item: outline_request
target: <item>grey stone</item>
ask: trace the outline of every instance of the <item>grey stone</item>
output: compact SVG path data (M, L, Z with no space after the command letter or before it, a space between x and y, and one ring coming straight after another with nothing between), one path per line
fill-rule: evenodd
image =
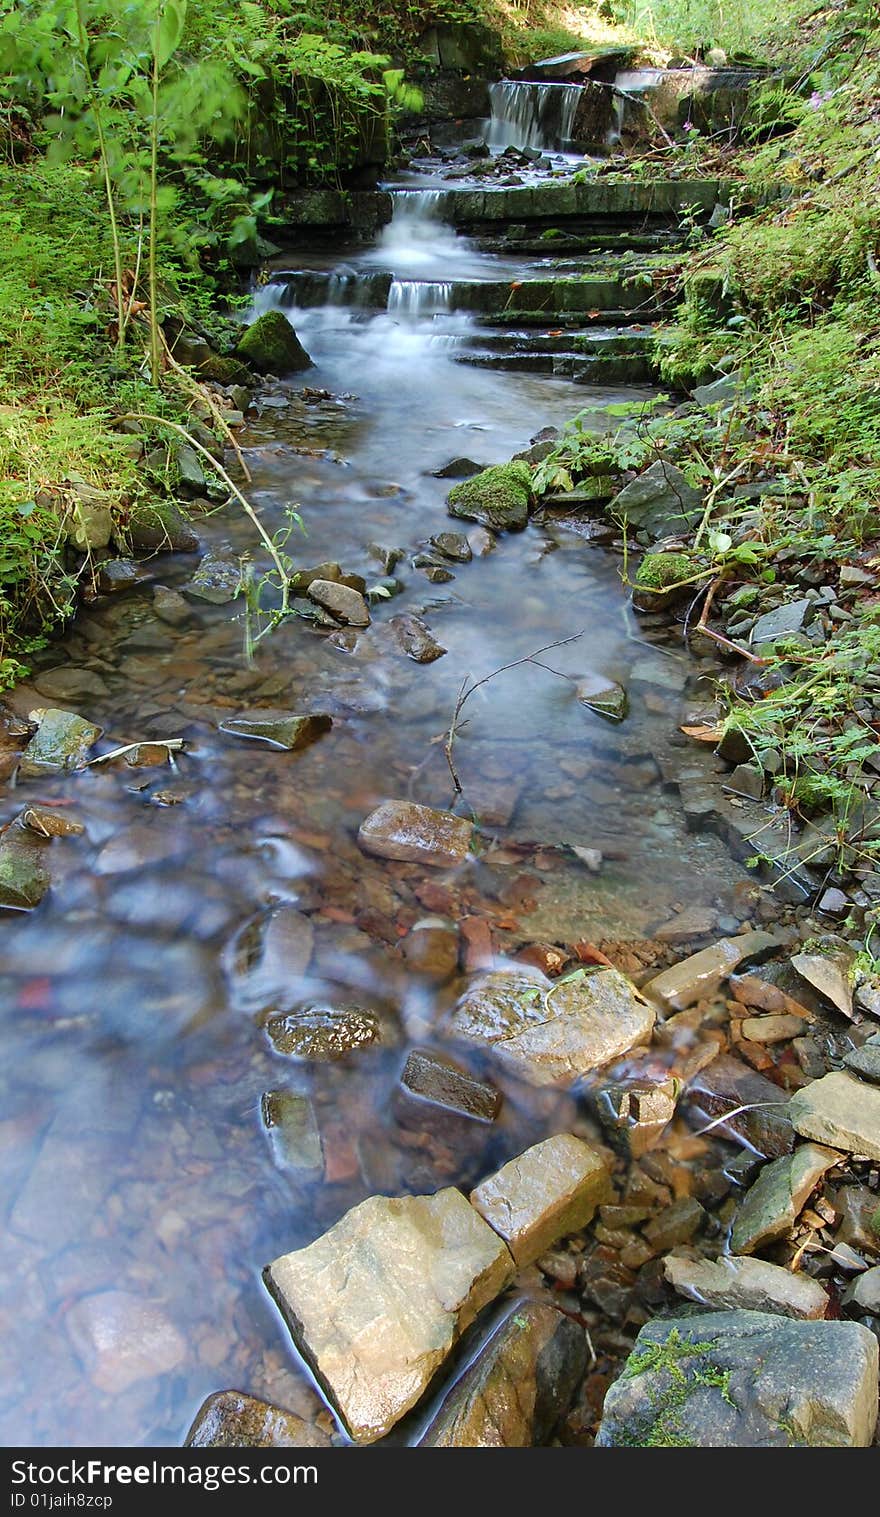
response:
M698 520L703 507L702 491L690 485L682 471L672 464L662 460L658 460L615 496L608 507L608 512L616 518L625 518L631 529L643 531L651 538L655 539L683 532Z
M200 493L205 489L206 479L200 455L196 449L189 444L182 443L175 448L175 453L180 485L194 493Z
M371 619L368 605L362 593L346 585L326 580L315 579L308 585L307 594L310 600L330 612L333 617L344 624L361 627L368 626Z
M579 702L615 724L624 720L628 710L628 697L623 687L615 681L608 680L601 676L589 676L579 681L576 687L576 696Z
M451 813L404 801L385 801L366 818L359 829L358 840L363 851L377 856L401 861L426 863L436 867L451 867L464 862L470 850L473 830L472 823Z
M589 972L552 983L539 974L492 972L469 987L448 1019L450 1035L490 1046L496 1058L535 1086L570 1082L649 1040L656 1014L630 981L614 969Z
M842 890L832 887L825 890L818 903L818 909L824 913L836 917L846 916L852 906L848 897Z
M297 1343L337 1410L353 1440L369 1443L385 1435L422 1396L460 1334L512 1279L515 1266L505 1245L456 1189L450 1187L431 1196L372 1197L349 1211L335 1226L309 1246L276 1259L263 1273Z
M819 1319L825 1316L829 1301L820 1284L807 1275L797 1274L773 1264L748 1257L722 1256L716 1260L682 1258L670 1255L664 1261L664 1272L667 1280L680 1295L713 1308L746 1309L780 1314L803 1319Z
M794 1133L788 1113L788 1101L780 1088L732 1056L721 1055L710 1062L691 1079L687 1092L687 1105L700 1119L701 1125L709 1119L725 1118L714 1128L718 1135L730 1135L767 1157L776 1157L790 1152L794 1145Z
M219 731L264 743L274 748L296 751L309 746L332 727L332 719L329 715L320 713L302 714L288 713L275 716L248 717L244 716L229 718L220 723Z
M0 909L30 910L38 906L50 888L51 880L45 841L39 840L22 822L16 821L0 837Z
M867 1447L873 1439L878 1407L878 1340L857 1323L838 1321L802 1321L754 1311L713 1312L649 1322L641 1329L623 1373L607 1394L596 1446L767 1447Z
M844 1063L858 1075L876 1084L880 1084L880 1034L872 1036L862 1047L849 1052L845 1057Z
M643 1228L644 1236L656 1252L661 1252L689 1241L705 1224L706 1212L694 1197L686 1196L677 1199L665 1208Z
M131 587L138 581L137 565L132 560L125 558L112 558L106 560L100 565L98 573L98 587L102 594L112 594Z
M462 563L471 561L473 555L469 541L463 533L441 532L431 537L430 542L443 556L453 561Z
M804 1205L827 1170L841 1161L842 1155L834 1150L807 1143L802 1145L791 1154L782 1156L762 1168L753 1184L744 1196L734 1220L731 1235L731 1249L734 1254L748 1255L790 1233Z
M843 1296L844 1303L853 1304L875 1316L880 1315L880 1264L859 1274L846 1289Z
M792 957L791 962L798 974L817 990L845 1016L851 1019L853 1014L853 996L849 973L854 955L850 953L837 955L800 953Z
M705 408L717 405L726 405L734 401L741 384L741 376L738 372L723 375L710 383L696 387L692 392L693 398L697 403Z
M875 1160L880 1159L880 1088L857 1079L854 1075L842 1070L832 1072L796 1092L789 1101L789 1114L795 1130L807 1138Z
M38 723L37 731L26 746L19 765L19 775L23 778L37 777L54 772L84 767L90 750L101 735L101 728L73 713L55 708L46 708L29 712L29 719Z
M741 763L734 770L730 776L728 783L732 790L756 800L760 800L764 792L764 778L762 769L754 763Z
M471 1203L506 1242L518 1267L526 1267L560 1239L587 1226L599 1204L610 1200L612 1193L610 1176L604 1159L595 1148L571 1134L562 1133L533 1146L481 1182L470 1194Z
M530 1447L544 1445L567 1410L587 1365L586 1338L582 1327L547 1303L527 1300L518 1302L454 1386L419 1441L419 1447Z
M184 587L189 594L213 604L222 604L234 600L241 584L241 567L237 560L213 552L205 554L189 582Z
M753 645L769 642L800 632L807 626L813 615L815 607L811 600L803 599L779 607L766 613L758 618L752 629L751 640Z
M326 1433L292 1413L236 1390L214 1392L202 1404L187 1435L184 1446L198 1448L318 1448L330 1446L330 1440Z

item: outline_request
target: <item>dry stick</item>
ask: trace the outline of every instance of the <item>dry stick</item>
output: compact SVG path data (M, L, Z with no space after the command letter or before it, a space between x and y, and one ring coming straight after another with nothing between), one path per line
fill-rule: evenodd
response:
M707 624L707 620L714 596L723 581L725 576L721 575L716 577L708 589L700 619L694 632L704 634L729 650L736 653L759 667L767 667L768 661L735 643L722 634L711 629ZM686 625L685 632L686 639L690 636Z
M461 686L451 721L444 740L444 752L457 796L463 793L463 788L453 762L452 751L457 732L467 723L459 723L460 714L466 702L476 690L500 674L527 663L535 663L539 654L571 643L581 638L584 634L583 628L580 632L551 642L538 648L531 653L498 668L469 685L470 676L466 676ZM560 675L569 680L572 676ZM557 675L559 671L549 670Z
M289 609L290 579L275 543L264 527L254 508L224 469L200 442L189 434L183 426L166 418L149 413L131 412L125 419L143 421L173 430L207 459L210 466L220 477L235 497L255 527L271 558L280 577L282 593L281 616L286 615Z

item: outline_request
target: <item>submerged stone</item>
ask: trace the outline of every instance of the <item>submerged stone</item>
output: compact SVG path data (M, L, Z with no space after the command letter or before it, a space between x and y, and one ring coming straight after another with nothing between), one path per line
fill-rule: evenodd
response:
M425 863L438 867L451 867L463 862L470 851L473 828L472 822L447 812L410 802L386 800L362 822L358 835L358 841L365 852L381 857L400 861Z
M471 545L464 534L452 532L441 532L430 537L430 543L445 557L455 562L470 562L473 556Z
M410 613L390 618L389 625L402 652L419 664L425 664L435 661L446 653L447 649L436 640L427 625L418 617Z
M198 1448L317 1448L330 1446L330 1438L318 1428L292 1413L236 1390L226 1390L211 1394L202 1404L187 1435L184 1446Z
M137 1383L171 1373L186 1361L188 1350L184 1338L162 1308L136 1294L117 1290L109 1290L81 1297L65 1314L64 1321L72 1345L93 1385L105 1394L118 1395Z
M623 687L615 681L605 679L601 676L589 676L577 682L576 691L577 701L615 724L623 721L628 712L628 697Z
M38 906L50 887L51 881L46 844L33 835L29 835L24 822L16 821L0 837L0 909L30 910Z
M289 1090L273 1090L262 1094L261 1101L261 1116L277 1162L284 1168L319 1175L323 1169L323 1150L313 1104L309 1097Z
M790 1233L803 1207L826 1171L841 1161L843 1156L834 1150L807 1143L802 1145L792 1154L783 1156L766 1165L745 1195L733 1222L730 1245L733 1254L747 1255Z
M532 473L527 463L520 461L491 467L455 486L447 496L447 506L451 515L477 522L495 531L521 531L527 526L532 490Z
M501 1101L500 1093L493 1087L474 1079L447 1059L428 1051L413 1050L408 1056L400 1080L400 1088L407 1097L439 1107L452 1114L482 1122L492 1122L497 1115Z
M567 1410L586 1369L587 1355L584 1329L548 1303L524 1300L516 1305L453 1387L419 1441L419 1447L530 1447L544 1445Z
M704 1305L719 1308L738 1308L777 1313L802 1319L819 1319L825 1316L829 1301L820 1284L808 1275L797 1274L773 1264L747 1257L737 1258L722 1256L716 1261L681 1258L669 1255L664 1261L664 1272L667 1280L679 1294Z
M329 1007L313 1005L270 1018L266 1025L266 1031L276 1051L287 1056L320 1061L334 1061L356 1051L383 1041L383 1027L376 1012L355 1007Z
M452 1036L490 1045L497 1058L533 1085L568 1083L649 1040L656 1014L630 981L615 969L578 972L575 976L552 983L542 976L528 977L498 970L471 985L450 1016L449 1027Z
M596 1447L868 1447L873 1439L878 1407L878 1344L876 1338L858 1323L841 1321L802 1321L754 1311L716 1311L652 1321L642 1327L622 1375L608 1390Z
M189 594L212 604L222 604L232 601L236 596L242 583L241 565L236 559L208 552L202 559L191 578L184 587Z
M276 1259L263 1275L295 1339L353 1439L367 1444L385 1435L420 1398L461 1333L512 1279L515 1267L507 1248L455 1188L445 1189L432 1196L372 1197L349 1211L335 1226L309 1246Z
M229 718L220 723L219 730L232 735L265 743L276 748L296 751L308 746L332 727L332 717L326 714L316 713L303 715L292 713L273 717L268 716L263 718L242 716Z
M37 731L26 746L19 764L19 775L23 778L38 777L48 773L83 767L88 759L89 751L101 735L102 729L74 713L55 708L45 708L30 712L30 720L38 723Z
M237 934L231 951L229 968L237 999L248 1010L282 1010L295 1004L302 994L300 982L310 963L314 946L314 929L309 918L291 905L282 904L250 920Z
M560 1239L588 1225L598 1205L611 1199L612 1191L609 1172L601 1155L590 1145L571 1134L561 1133L532 1147L480 1183L470 1194L471 1203L506 1242L518 1267L526 1267Z

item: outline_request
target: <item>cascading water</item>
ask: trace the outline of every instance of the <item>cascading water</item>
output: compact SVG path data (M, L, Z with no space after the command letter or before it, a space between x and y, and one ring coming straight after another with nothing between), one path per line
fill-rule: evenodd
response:
M512 146L522 149L549 151L563 150L571 143L581 91L581 85L511 81L505 80L490 85L491 116L487 126L487 140L490 147L501 149Z
M387 303L388 313L406 319L416 320L449 311L453 287L451 282L395 280L391 283Z

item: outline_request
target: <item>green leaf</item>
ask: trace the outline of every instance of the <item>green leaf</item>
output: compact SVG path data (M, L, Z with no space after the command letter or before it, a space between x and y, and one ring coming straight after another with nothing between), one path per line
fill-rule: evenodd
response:
M186 0L165 0L157 15L157 22L153 39L153 50L157 66L161 72L176 50L180 42L184 28L186 16Z

